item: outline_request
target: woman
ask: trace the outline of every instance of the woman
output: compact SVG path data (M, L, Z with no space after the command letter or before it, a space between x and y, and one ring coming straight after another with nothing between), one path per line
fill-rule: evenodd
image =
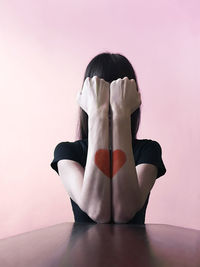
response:
M84 77L82 89L77 96L77 101L80 106L80 111L79 132L78 140L74 142L62 142L57 145L54 151L54 158L50 166L59 174L70 198L74 215L75 222L112 223L123 223L144 224L146 209L151 191L156 179L164 175L166 171L162 158L162 149L158 142L150 139L137 139L136 136L139 128L141 99L137 80L135 72L131 64L126 57L120 54L102 53L92 59L87 66Z

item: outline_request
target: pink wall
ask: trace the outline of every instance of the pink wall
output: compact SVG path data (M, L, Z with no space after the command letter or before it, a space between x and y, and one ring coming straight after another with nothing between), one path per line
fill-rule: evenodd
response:
M76 95L81 86L84 72L89 60L97 54L106 51L124 54L132 63L136 71L142 95L142 119L138 137L156 140L162 145L163 159L168 172L157 180L152 190L147 210L146 223L160 223L200 229L200 202L199 153L200 149L199 134L199 121L200 117L199 100L200 77L197 72L200 68L199 58L200 36L199 1L173 1L161 0L147 1L142 0L117 2L104 0L97 2L87 0L71 2L62 0L48 1L2 0L0 6L0 49L1 127L0 152L1 156L0 181L0 239L9 236L59 223L74 220L69 198L58 175L50 166L56 144L62 141L74 141L78 107L75 100Z

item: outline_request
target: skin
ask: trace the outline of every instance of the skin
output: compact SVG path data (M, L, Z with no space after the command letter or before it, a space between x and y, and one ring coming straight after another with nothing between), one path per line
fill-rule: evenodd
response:
M88 114L89 132L88 158L93 158L96 168L100 171L98 181L95 188L97 192L103 185L107 194L103 196L106 201L101 205L102 209L106 210L106 205L108 206L107 213L99 212L102 216L99 216L99 220L103 221L103 215L108 219L112 216L115 222L124 222L131 218L141 206L138 182L132 148L132 142L130 118L131 114L141 105L141 101L140 94L137 90L135 80L124 77L108 83L96 76L86 78L82 91L78 95L77 100L82 109ZM92 191L95 186L91 187L95 179L89 171L89 164L85 171L89 174L84 176L85 186L83 183L82 198L82 210L89 211L88 205L89 201L88 193ZM103 139L108 140L112 139L112 148L111 159L108 152L109 146L108 141L104 142ZM108 120L111 120L112 124L111 136L109 135ZM93 204L99 196L99 192L97 195L93 194ZM111 109L111 114L109 114L109 105ZM111 210L112 205L112 214L108 215ZM112 197L108 193L112 191ZM110 173L110 164L112 168ZM100 130L99 137L98 134Z
M126 76L122 79L117 79L110 84L110 101L112 113L112 145L113 154L112 163L113 177L111 186L112 188L112 202L113 218L116 223L124 223L131 219L134 215L141 207L141 195L137 175L133 153L132 146L131 121L131 115L141 104L140 94L136 88L136 84L134 79L129 80Z
M100 79L96 76L90 78L86 78L82 90L77 96L77 100L82 109L88 114L88 149L86 165L85 167L83 180L80 186L81 188L80 192L75 198L80 208L84 211L95 221L99 223L105 223L110 221L111 217L111 186L109 166L110 164L107 152L107 161L104 154L109 148L109 121L108 117L109 107L109 84L102 79ZM77 187L73 186L73 192L77 193ZM107 169L105 166L107 163Z

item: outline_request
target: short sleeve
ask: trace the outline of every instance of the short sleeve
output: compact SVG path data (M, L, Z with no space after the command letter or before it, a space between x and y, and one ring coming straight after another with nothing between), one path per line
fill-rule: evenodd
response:
M154 164L158 169L157 179L162 176L166 173L166 169L164 163L162 159L162 149L160 145L157 141L154 141L149 139L148 142L146 142L142 148L139 159L138 158L137 165L138 165L142 163L147 163Z
M75 142L62 142L58 144L57 145L54 150L54 156L53 160L50 164L50 165L58 174L59 175L57 164L59 160L64 159L74 160L75 161L80 163L81 165L81 155L80 151L81 147L77 141Z

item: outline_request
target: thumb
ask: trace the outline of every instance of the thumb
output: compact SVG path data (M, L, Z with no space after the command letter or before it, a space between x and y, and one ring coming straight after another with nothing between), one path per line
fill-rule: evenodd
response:
M80 103L80 97L82 92L80 91L79 91L76 96L76 101L79 105Z

